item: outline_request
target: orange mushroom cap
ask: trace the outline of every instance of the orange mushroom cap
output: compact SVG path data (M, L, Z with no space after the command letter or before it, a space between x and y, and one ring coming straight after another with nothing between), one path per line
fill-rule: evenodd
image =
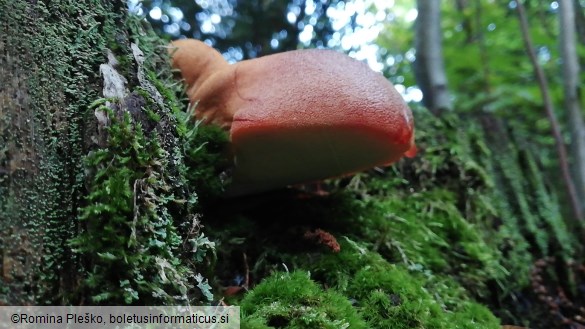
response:
M414 144L414 125L412 113L392 84L365 64L340 53L328 50L297 50L271 55L229 65L216 50L197 40L188 39L173 42L171 51L174 67L179 69L188 86L188 94L191 102L198 102L194 116L207 123L217 124L229 131L234 159L234 174L228 192L233 195L257 192L293 184L304 183L361 171L375 166L391 164L405 155L413 156L416 151Z

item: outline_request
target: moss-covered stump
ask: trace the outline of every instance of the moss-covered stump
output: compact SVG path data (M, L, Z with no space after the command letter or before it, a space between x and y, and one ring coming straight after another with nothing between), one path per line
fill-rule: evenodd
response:
M249 270L252 278L268 277L252 290L240 301L232 297L229 302L241 305L244 312L244 327L257 328L319 328L320 323L312 323L307 320L314 313L322 313L324 319L344 324L355 323L347 328L361 328L365 322L365 328L499 328L499 320L485 307L474 301L474 296L491 294L485 284L507 275L499 264L497 254L489 248L470 224L465 224L458 212L437 209L427 214L416 207L407 208L392 202L368 201L349 198L344 192L341 196L312 199L283 197L274 209L264 208L260 211L249 210L245 215L255 219L252 223L242 216L220 231L218 251L223 286L233 284ZM357 314L355 321L351 312L341 317L330 311L327 294L344 297L337 300L341 308L349 302ZM312 308L304 308L309 314L298 313L299 306L308 303L301 287L318 285L320 289L311 290L316 301ZM414 199L424 204L452 200L427 197L423 199ZM290 276L282 271L287 269L306 272L300 278L297 272ZM321 232L322 239L315 239L308 233ZM221 260L231 256L228 264L222 264ZM395 198L407 197L397 192ZM333 245L327 237L335 239Z

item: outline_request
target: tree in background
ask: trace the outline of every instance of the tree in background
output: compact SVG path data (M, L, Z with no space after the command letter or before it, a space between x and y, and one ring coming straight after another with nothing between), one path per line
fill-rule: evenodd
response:
M443 111L451 108L451 102L449 96L447 85L447 78L444 64L442 46L442 36L440 12L441 8L441 1L435 1L417 0L418 16L416 22L416 35L415 39L416 59L414 63L414 70L418 86L419 86L423 93L423 104L432 112L437 115Z
M562 74L563 80L564 102L565 107L568 114L568 124L571 137L571 152L573 160L573 173L576 189L576 193L579 200L585 200L585 126L581 107L580 90L581 78L578 58L576 32L576 21L578 16L575 15L575 8L571 0L559 0L559 28L560 38L559 38L562 60ZM580 202L581 212L584 212L585 203Z

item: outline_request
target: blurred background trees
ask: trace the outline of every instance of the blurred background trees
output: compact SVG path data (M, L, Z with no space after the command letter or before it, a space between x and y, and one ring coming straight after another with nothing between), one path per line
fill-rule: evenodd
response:
M249 1L226 0L222 1L162 0L149 0L143 2L142 8L131 5L131 9L144 14L158 31L175 38L183 36L206 40L225 53L230 60L246 59L283 51L295 49L299 46L299 34L310 35L307 45L326 46L334 32L332 22L326 14L329 8L336 8L340 1L315 2L278 0L272 1L255 0Z

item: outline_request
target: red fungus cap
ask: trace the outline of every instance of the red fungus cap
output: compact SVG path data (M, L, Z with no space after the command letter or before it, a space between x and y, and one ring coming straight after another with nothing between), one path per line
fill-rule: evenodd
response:
M228 193L235 195L263 191L288 185L309 182L349 174L376 166L391 164L405 155L414 155L414 125L411 111L391 84L380 74L373 71L365 64L340 53L328 50L300 50L271 55L230 65L213 49L196 40L181 40L173 43L178 49L173 55L173 65L179 69L189 85L188 95L192 102L198 102L195 117L209 123L215 123L229 131L234 159L234 174ZM185 60L199 55L205 60ZM208 58L215 58L220 63L210 64Z

